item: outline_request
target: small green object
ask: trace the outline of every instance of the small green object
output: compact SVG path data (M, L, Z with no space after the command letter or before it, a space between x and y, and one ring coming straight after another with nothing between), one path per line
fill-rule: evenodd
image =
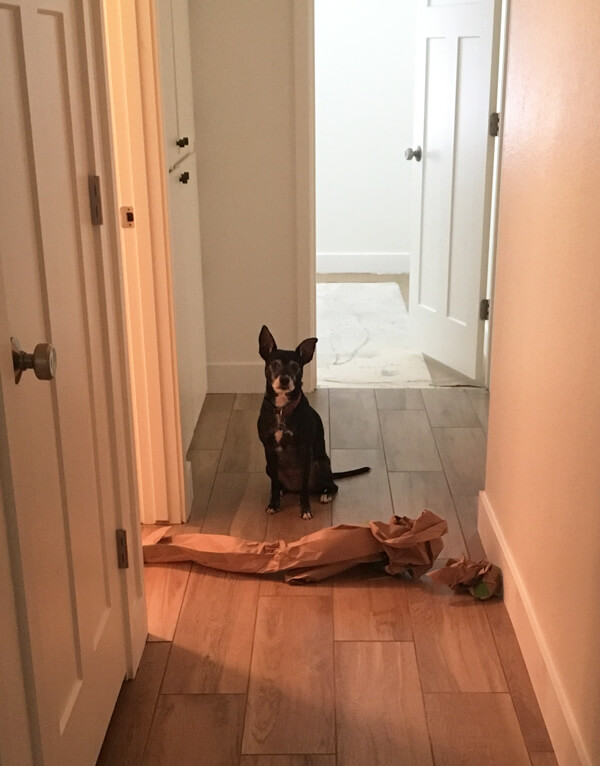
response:
M488 599L492 595L486 583L482 581L471 588L471 592L474 597L480 600L484 600Z

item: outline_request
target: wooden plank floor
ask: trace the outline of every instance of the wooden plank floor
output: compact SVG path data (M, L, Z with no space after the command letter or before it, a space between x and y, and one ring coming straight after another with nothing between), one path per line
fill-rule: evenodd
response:
M278 576L259 577L227 574L185 564L146 566L149 637L136 680L124 683L98 762L98 766L351 766L417 766L557 764L507 612L501 601L482 603L434 585L427 576L417 583L388 576L365 566L316 585L290 587ZM314 505L314 519L301 520L294 497L284 498L280 515L265 515L269 487L255 425L262 397L254 395L208 395L188 455L194 471L194 501L191 519L181 530L230 534L254 539L291 540L332 524L387 520L393 513L415 517L426 506L448 521L449 531L441 560L464 553L478 560L485 556L476 529L477 493L483 488L487 418L487 394L479 390L436 388L424 390L321 389L308 396L323 418L334 471L368 463L373 468L370 474L340 481L340 491L332 506Z

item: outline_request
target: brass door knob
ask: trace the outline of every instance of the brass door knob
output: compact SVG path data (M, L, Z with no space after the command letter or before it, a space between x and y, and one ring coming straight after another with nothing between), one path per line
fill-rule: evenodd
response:
M15 383L19 383L23 372L29 369L33 369L35 376L41 380L51 380L55 378L56 370L56 351L52 345L47 343L41 343L37 344L32 354L27 353L23 351L17 339L11 338L13 361L13 366L15 374Z

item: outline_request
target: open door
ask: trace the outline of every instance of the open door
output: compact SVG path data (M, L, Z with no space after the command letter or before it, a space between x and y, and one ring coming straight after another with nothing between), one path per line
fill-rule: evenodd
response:
M18 0L0 7L0 102L0 164L4 170L0 199L0 485L6 533L18 626L18 662L22 662L33 763L80 765L95 763L124 676L136 668L145 638L139 526L132 523L136 509L131 440L129 430L114 214L107 154L102 52L96 2ZM129 570L117 554L116 529L129 532ZM104 227L98 185L88 180L102 175L105 194ZM0 715L3 730L10 714L10 701L5 698Z
M480 383L484 379L483 360L484 324L480 310L486 296L494 142L490 129L490 114L495 110L499 48L501 0L421 0L417 28L417 67L414 145L407 150L406 157L414 166L416 209L410 271L410 302L411 344L427 355Z

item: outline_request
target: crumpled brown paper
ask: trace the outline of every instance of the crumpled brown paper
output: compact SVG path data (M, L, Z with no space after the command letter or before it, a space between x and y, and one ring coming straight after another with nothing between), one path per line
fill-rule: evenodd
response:
M500 568L486 560L482 560L478 562L463 557L456 559L448 559L445 567L433 571L428 574L435 583L447 585L456 592L468 592L477 599L482 600L502 595L502 574Z
M408 572L416 579L428 571L443 548L441 537L448 529L446 521L425 509L417 519L394 516L389 523L371 521L368 526L340 525L314 532L288 544L281 540L274 542L254 542L230 536L198 533L166 536L172 527L156 530L146 537L143 548L145 563L192 561L201 565L229 572L262 574L283 571L289 583L315 582L339 573L361 563L383 562L388 573L394 575Z

